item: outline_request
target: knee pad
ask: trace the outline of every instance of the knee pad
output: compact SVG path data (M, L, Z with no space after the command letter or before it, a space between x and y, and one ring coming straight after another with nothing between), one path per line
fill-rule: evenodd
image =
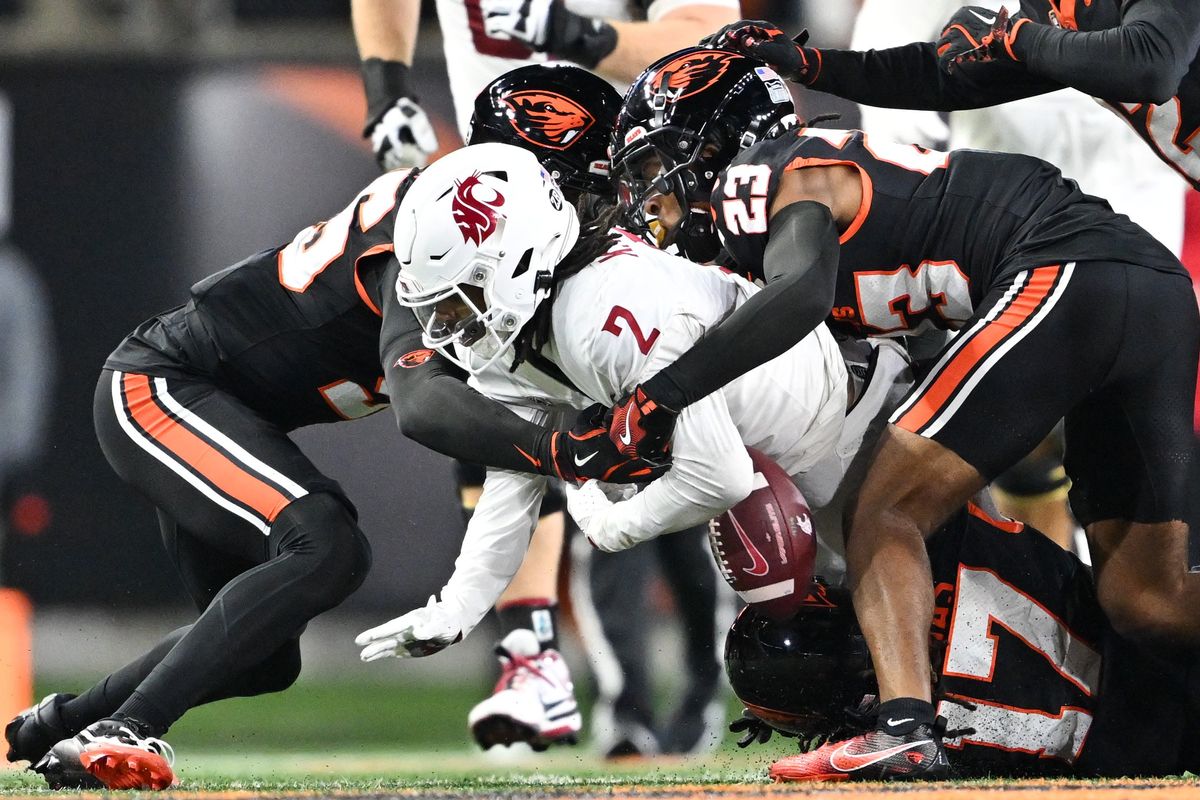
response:
M337 495L321 492L308 495L292 502L281 511L271 527L272 553L276 557L288 554L307 562L307 572L315 578L313 592L332 596L335 605L360 586L370 569L372 560L370 545L347 505Z

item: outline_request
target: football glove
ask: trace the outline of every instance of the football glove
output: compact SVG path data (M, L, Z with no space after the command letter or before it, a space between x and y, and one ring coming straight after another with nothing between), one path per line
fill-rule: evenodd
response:
M433 595L425 607L416 609L379 626L360 633L355 640L356 645L363 648L360 654L361 661L369 662L392 657L400 658L421 657L432 655L463 639L463 626L456 613Z
M997 12L979 6L967 6L960 9L951 17L937 42L938 62L947 73L952 73L957 66L964 62L1019 61L1013 49L1019 28L1030 20L1024 19L1013 22L1010 18L1007 8L1003 7Z
M786 79L810 85L816 78L820 68L820 53L814 48L803 47L809 38L808 29L803 29L793 38L788 36L773 23L763 20L741 20L725 26L701 40L700 46L730 50L764 62Z
M610 534L605 532L605 516L615 505L599 481L589 481L581 485L565 485L565 494L569 513L591 544L596 548L604 552L618 552L628 549L642 541L622 534ZM622 499L627 499L625 493L617 487L611 487L610 490L620 492L618 496Z
M608 428L605 423L606 408L599 403L580 412L571 431L555 431L547 440L549 452L542 462L553 465L553 471L547 472L569 484L590 480L600 480L611 483L647 483L661 476L670 468L670 456L666 453L652 462L641 459L635 451L630 454L621 451L608 436Z
M679 412L657 402L647 394L643 386L639 385L633 391L614 406L606 420L608 437L619 452L629 458L637 458L652 464L669 462L671 439Z
M438 148L438 141L428 116L418 104L408 82L409 67L403 63L371 58L361 63L368 105L367 118L363 133L371 142L376 159L384 170L425 167L429 158Z
M617 41L616 30L604 20L580 15L567 8L561 0L480 0L480 6L484 19L485 34L496 39L518 41L538 52L549 53L592 69L615 49Z
M770 740L773 734L777 734L791 738L796 738L794 734L776 729L748 709L744 709L741 717L729 723L728 728L731 733L745 733L736 743L741 748L745 748L755 743L764 744Z

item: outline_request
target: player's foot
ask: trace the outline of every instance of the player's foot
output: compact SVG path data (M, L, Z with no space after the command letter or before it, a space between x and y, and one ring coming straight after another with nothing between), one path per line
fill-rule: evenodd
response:
M776 782L808 781L945 779L951 775L951 768L942 743L943 730L940 719L935 725L922 724L910 733L894 735L876 729L846 740L826 744L809 752L783 758L770 766L769 776Z
M146 735L138 721L127 717L101 719L73 737L59 742L32 768L45 777L51 789L69 788L159 790L169 787L174 781L172 747L162 740Z
M530 630L518 629L509 633L495 649L501 660L502 674L491 696L474 707L470 712L468 720L474 738L484 749L523 741L539 752L557 743L576 744L582 723L567 665L555 649L542 650L534 633Z
M8 748L6 757L9 762L28 761L31 765L37 763L55 743L74 734L62 720L59 710L62 704L72 699L76 695L57 693L46 696L36 705L23 711L6 724L4 733Z

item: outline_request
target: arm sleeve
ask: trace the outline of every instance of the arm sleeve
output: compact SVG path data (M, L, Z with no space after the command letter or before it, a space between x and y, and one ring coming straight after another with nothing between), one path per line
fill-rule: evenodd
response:
M682 530L705 522L736 504L752 491L753 467L739 433L730 415L723 393L717 391L685 409L678 420L673 439L672 469L632 498L614 504L602 518L606 538L613 537L628 547L666 533ZM664 330L653 360L645 366L644 374L649 374L690 346L703 333L700 323L691 317L675 316L670 328Z
M431 449L452 457L503 469L530 472L553 468L537 462L538 455L548 451L547 442L551 430L523 419L501 404L471 389L450 362L436 354L429 354L422 341L420 329L411 310L399 305L393 289L398 267L394 261L384 273L380 354L388 394L401 431L408 437ZM412 354L421 354L415 358L403 358Z
M648 395L670 408L680 409L704 397L751 370L783 354L824 321L832 308L839 253L838 234L829 208L817 202L802 201L785 207L771 219L771 233L764 253L763 266L766 287L745 302L673 364L669 365L644 385Z
M1013 49L1030 72L1108 101L1163 103L1175 95L1200 46L1200 4L1192 0L1136 0L1127 3L1120 27L1084 32L1031 23L1024 25L1017 33Z
M1060 89L1064 85L1049 78L1033 74L1021 64L1000 62L963 64L950 75L940 68L934 42L917 42L899 47L864 51L819 49L821 67L810 88L871 106L950 111L991 106Z

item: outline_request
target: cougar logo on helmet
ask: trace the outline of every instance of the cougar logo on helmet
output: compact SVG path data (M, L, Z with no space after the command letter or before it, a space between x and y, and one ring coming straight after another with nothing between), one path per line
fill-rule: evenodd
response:
M554 92L527 90L512 93L501 99L510 108L509 122L519 135L536 146L559 150L566 149L581 137L595 122L594 116L574 101Z
M658 71L650 85L655 92L664 92L670 94L675 101L699 93L713 84L726 72L731 62L739 57L736 53L710 52L687 53L663 65Z
M456 182L457 190L452 200L451 207L454 219L465 241L480 244L497 230L497 217L501 216L498 210L505 202L504 196L497 190L482 183L477 172L462 181Z

